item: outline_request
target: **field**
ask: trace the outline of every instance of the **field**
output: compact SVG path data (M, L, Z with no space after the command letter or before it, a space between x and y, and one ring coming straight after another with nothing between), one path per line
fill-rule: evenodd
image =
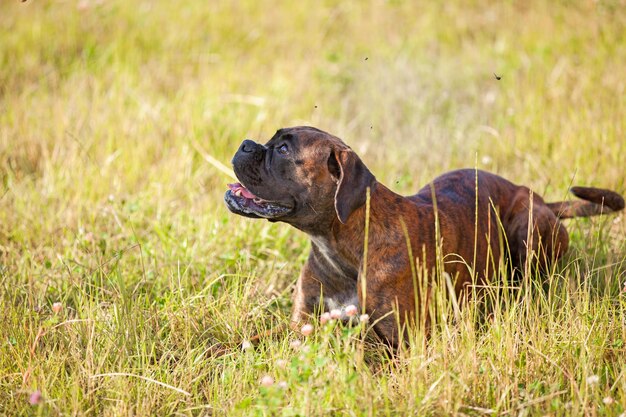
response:
M292 2L242 1L2 0L0 8L0 415L103 415L249 416L562 415L623 416L626 409L626 220L623 214L567 221L572 250L547 276L525 275L521 289L502 288L496 279L490 308L472 301L458 312L443 308L427 343L418 331L411 345L392 357L369 338L368 327L317 326L311 337L285 330L248 350L240 343L260 331L288 323L291 290L310 248L306 236L286 225L246 219L230 214L223 203L232 155L244 137L266 142L278 128L307 123L335 134L352 146L381 181L400 193L411 194L437 175L453 168L478 167L530 186L549 200L567 199L570 185L591 185L626 193L626 5L623 1L413 2L399 0Z

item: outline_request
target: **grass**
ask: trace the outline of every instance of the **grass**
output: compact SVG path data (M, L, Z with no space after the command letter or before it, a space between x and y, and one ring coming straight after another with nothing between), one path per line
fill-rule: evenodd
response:
M205 154L227 164L243 137L267 140L278 127L308 123L341 136L358 152L380 180L398 192L411 193L447 169L478 166L530 186L551 201L564 198L571 183L625 190L626 118L624 67L626 63L626 11L623 2L485 2L325 1L321 2L215 1L6 1L0 7L0 415L619 415L626 410L626 293L626 224L623 215L567 221L572 247L566 259L541 281L528 276L522 291L494 288L492 315L481 320L478 306L470 302L455 320L443 310L427 344L417 331L412 344L393 359L367 338L368 327L342 328L321 327L297 349L289 345L300 336L288 331L243 352L236 342L287 321L291 288L308 253L307 237L285 225L248 220L229 214L221 201L228 177L203 158ZM28 404L31 393L40 390L43 400L36 406ZM258 383L267 374L277 383L267 388ZM220 345L228 346L225 355L214 354Z

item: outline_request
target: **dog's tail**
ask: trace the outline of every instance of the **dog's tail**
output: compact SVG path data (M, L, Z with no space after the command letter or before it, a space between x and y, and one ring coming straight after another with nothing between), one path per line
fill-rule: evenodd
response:
M597 188L576 186L569 190L577 197L586 201L567 201L548 203L547 205L557 217L563 218L586 217L616 212L624 209L625 205L624 198L616 192L609 190Z

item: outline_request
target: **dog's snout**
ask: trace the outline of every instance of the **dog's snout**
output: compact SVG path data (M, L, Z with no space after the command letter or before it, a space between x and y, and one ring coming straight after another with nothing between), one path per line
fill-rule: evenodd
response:
M241 145L239 150L244 153L252 153L259 145L254 142L254 141L247 139L246 138Z
M242 161L255 161L259 162L263 159L265 152L265 148L264 146L246 138L241 144L237 152L233 158L232 162L235 164L237 160Z

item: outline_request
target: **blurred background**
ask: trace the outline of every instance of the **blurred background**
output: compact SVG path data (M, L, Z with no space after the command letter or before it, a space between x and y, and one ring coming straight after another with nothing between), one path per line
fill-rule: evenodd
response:
M56 1L3 1L0 7L1 166L4 186L34 188L54 199L93 201L111 194L158 192L162 199L201 198L200 187L210 191L209 206L225 181L197 155L194 141L225 164L243 137L266 141L278 127L307 123L338 135L355 148L382 180L408 192L446 169L478 165L561 197L570 181L618 187L623 183L625 23L624 3L603 1L557 2L429 2L389 1L347 2L184 1Z

